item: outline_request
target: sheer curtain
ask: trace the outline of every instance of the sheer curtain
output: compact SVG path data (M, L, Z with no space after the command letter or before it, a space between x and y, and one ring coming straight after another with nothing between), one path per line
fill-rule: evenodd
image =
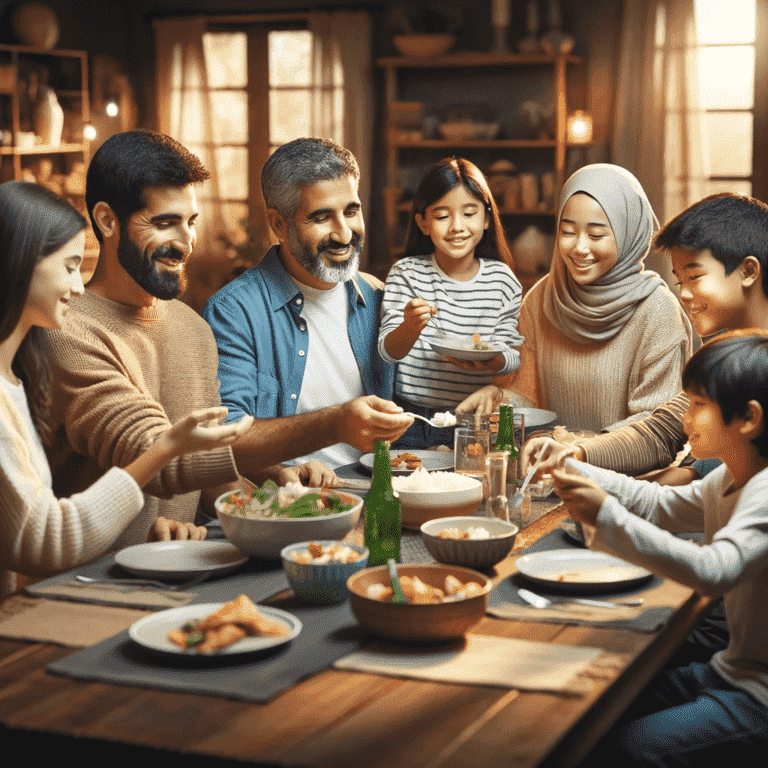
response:
M708 173L699 100L699 91L694 0L624 0L616 98L616 110L612 146L612 160L635 174L643 186L660 221L664 222L705 195L704 181ZM668 259L651 257L646 264L671 281Z
M359 194L367 220L370 209L370 185L374 104L371 55L371 27L370 16L364 12L309 13L308 25L313 37L313 104L311 126L313 135L331 139L349 149L357 159L361 174ZM368 263L365 252L360 262L362 267Z

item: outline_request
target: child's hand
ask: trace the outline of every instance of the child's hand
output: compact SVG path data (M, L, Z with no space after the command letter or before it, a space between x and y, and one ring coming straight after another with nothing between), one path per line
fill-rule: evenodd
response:
M592 526L596 525L596 519L603 502L608 497L608 493L602 489L592 480L579 475L569 473L565 468L552 469L555 490L570 514L574 519Z
M406 304L403 315L403 324L412 331L419 333L428 325L433 313L433 308L423 298L415 297Z
M253 417L249 415L243 416L239 421L226 424L217 424L218 420L224 418L228 412L225 406L211 408L194 411L173 425L160 439L165 439L169 443L172 454L177 456L183 454L214 449L232 444L248 430L253 422ZM210 427L205 422L215 422Z

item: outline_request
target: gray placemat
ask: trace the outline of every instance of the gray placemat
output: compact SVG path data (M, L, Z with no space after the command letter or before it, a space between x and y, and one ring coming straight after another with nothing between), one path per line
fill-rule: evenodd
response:
M130 639L126 631L47 666L49 672L77 679L181 692L191 692L254 702L266 702L300 680L327 668L337 659L357 649L363 635L351 613L348 602L329 606L310 606L300 603L290 592L288 597L270 601L270 605L291 612L303 623L302 633L288 644L266 652L236 657L162 654L145 649ZM256 603L288 585L281 568L266 570L252 559L235 574L199 586L195 603L225 602L244 592Z

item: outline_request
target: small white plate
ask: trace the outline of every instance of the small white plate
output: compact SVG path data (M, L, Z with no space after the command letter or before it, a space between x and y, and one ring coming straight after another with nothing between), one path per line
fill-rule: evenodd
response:
M508 348L502 342L481 342L487 344L492 348L480 350L473 349L474 342L471 337L462 338L441 336L434 340L429 339L428 343L435 352L441 355L469 361L486 361L491 359Z
M168 639L168 634L172 631L180 628L188 621L202 619L220 609L224 603L203 603L165 610L140 619L128 628L129 636L136 642L146 648L172 654L204 658L210 658L211 654L199 653L193 649L183 649ZM289 631L286 635L276 636L248 636L212 654L216 656L227 656L258 652L287 643L297 636L302 630L302 622L296 617L286 611L258 604L258 611L267 617L284 624Z
M454 467L454 455L452 451L439 451L417 450L405 448L397 450L389 450L390 460L403 453L410 453L420 458L424 469L428 471L451 471ZM373 452L361 456L359 459L361 465L372 471L373 470L374 456ZM402 465L399 467L392 467L392 472L396 474L401 473L405 474L413 472L415 470L408 470Z
M178 541L152 542L128 547L116 553L115 560L121 567L136 576L175 580L190 579L205 571L219 572L223 573L246 562L249 557L228 541L215 540L191 541Z
M562 549L540 552L522 556L516 560L516 565L521 574L534 581L550 587L584 590L608 590L628 587L650 578L653 574L645 569L604 553L587 550Z
M525 427L527 432L531 429L553 423L557 418L557 413L547 410L529 407L515 406L514 411L515 415L522 414L525 418ZM493 414L493 420L497 427L499 416L498 408Z

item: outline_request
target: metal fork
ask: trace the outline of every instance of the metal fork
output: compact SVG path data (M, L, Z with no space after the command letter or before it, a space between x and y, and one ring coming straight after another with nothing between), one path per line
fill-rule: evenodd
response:
M176 584L168 584L163 582L146 579L115 578L103 577L89 577L79 574L75 576L75 580L88 584L97 584L126 585L140 587L156 587L161 588L167 591L183 591L202 582L212 575L215 572L211 570L202 573L189 580Z

